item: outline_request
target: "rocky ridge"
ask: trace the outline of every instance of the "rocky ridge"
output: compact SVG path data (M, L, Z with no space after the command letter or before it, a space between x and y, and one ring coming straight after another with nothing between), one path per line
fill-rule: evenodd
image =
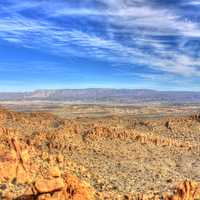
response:
M122 141L143 147L152 151L156 148L164 148L164 151L181 152L189 152L193 155L199 155L197 135L193 129L198 130L199 126L199 115L193 115L188 117L164 119L153 121L142 121L132 120L123 127L124 121L116 117L107 122L95 120L91 123L68 120L61 119L50 114L42 113L17 113L1 109L0 115L0 196L4 199L10 199L65 200L72 199L76 200L103 199L166 199L181 200L198 199L200 194L198 182L180 180L180 183L173 182L173 177L167 177L170 184L175 186L175 189L170 189L166 191L144 191L138 192L133 190L129 192L124 189L118 191L114 187L114 183L109 183L112 185L106 185L102 179L97 176L97 172L94 165L93 171L87 164L87 159L76 163L84 154L98 156L110 156L103 147L102 145L110 140L118 145ZM181 130L186 132L184 138L177 133ZM109 153L116 155L114 151ZM118 170L121 171L119 163ZM106 157L109 161L112 158ZM119 156L122 153L118 152Z

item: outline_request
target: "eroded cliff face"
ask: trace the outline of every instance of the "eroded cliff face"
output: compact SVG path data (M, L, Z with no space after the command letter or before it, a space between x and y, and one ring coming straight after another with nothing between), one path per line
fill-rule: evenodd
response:
M88 120L68 120L60 119L54 115L43 113L28 113L30 114L12 112L2 109L0 111L0 194L2 199L16 199L57 200L66 200L70 199L77 200L110 199L142 199L191 200L200 198L200 187L196 182L199 178L200 174L199 147L199 136L200 124L198 115L185 117L169 118L165 118L154 120L141 120L131 119L127 121L118 117L114 117L109 119ZM194 181L184 181L189 178Z

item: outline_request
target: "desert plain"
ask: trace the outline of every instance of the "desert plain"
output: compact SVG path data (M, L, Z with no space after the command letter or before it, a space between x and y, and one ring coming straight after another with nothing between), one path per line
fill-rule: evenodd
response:
M0 195L2 199L12 199L65 200L70 199L79 200L92 199L178 199L198 199L200 194L199 186L200 178L200 105L196 104L169 105L153 104L122 105L98 104L73 104L50 102L16 102L2 101L0 111Z

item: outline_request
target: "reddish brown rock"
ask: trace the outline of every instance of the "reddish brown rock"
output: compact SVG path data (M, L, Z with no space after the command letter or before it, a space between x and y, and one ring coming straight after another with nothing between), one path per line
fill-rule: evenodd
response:
M60 177L61 175L60 169L57 167L53 167L49 169L49 176L54 177Z
M57 162L62 163L64 162L64 156L61 154L60 153L57 157Z
M67 174L65 174L66 187L65 188L64 193L65 191L66 200L94 200L94 191L88 186L81 182L74 176Z
M0 157L0 180L5 181L3 180L7 180L10 181L16 177L17 166L17 162L16 155L14 151L9 151L11 152L1 152Z
M177 186L173 195L164 195L163 198L165 200L192 200L199 199L200 195L200 189L199 191L200 186L195 182L189 181L184 181L184 182L180 184Z
M53 200L53 199L50 194L42 194L38 196L37 199L38 200ZM56 199L55 198L55 200L56 200ZM64 199L63 198L63 200L64 200Z
M35 182L35 186L36 190L40 193L45 193L52 192L63 189L65 185L63 179L59 178L54 178L56 179L42 179L38 180Z

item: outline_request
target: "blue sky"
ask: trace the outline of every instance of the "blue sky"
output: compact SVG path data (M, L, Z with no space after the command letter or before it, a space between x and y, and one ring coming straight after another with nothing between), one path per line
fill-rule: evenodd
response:
M47 88L86 88L91 87L126 88L148 88L162 90L196 90L200 91L200 0L102 0L7 0L0 0L0 91L22 91Z

